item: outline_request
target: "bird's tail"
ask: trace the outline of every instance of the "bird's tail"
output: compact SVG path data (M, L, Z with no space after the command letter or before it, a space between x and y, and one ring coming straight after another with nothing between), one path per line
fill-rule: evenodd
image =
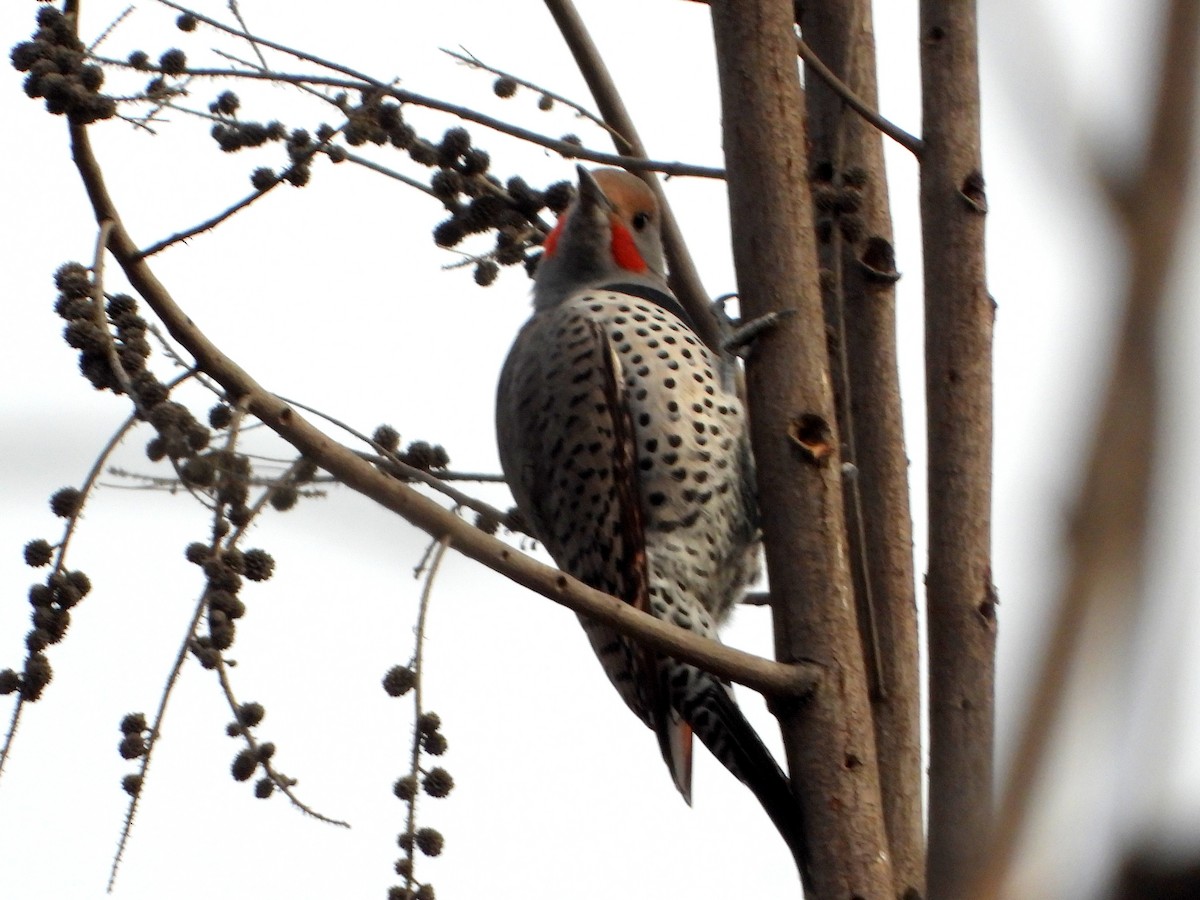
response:
M683 696L673 691L681 715L690 725L695 735L731 773L749 787L776 827L791 851L807 895L811 895L810 886L811 853L802 816L788 779L739 708L728 684L709 674L690 666L679 666L691 670L687 689ZM671 681L679 686L685 679L677 672Z

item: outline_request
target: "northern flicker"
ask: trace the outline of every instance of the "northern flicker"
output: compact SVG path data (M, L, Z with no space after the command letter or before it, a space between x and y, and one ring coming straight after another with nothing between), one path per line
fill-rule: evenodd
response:
M753 473L744 412L733 385L732 366L704 345L666 281L657 201L645 182L619 169L579 170L579 194L546 239L533 285L533 314L517 336L501 374L496 405L500 461L520 512L562 570L667 622L711 639L758 571L758 537ZM692 734L696 735L733 774L750 787L779 829L804 873L808 854L787 779L737 706L729 684L699 669L640 647L608 627L581 617L581 622L610 680L631 710L656 732L662 755L680 792L690 804Z

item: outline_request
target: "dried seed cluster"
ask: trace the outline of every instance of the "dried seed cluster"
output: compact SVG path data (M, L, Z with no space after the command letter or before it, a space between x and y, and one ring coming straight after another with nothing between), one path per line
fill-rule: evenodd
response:
M192 642L191 650L203 667L214 668L218 663L220 654L231 647L236 637L236 622L245 615L246 607L238 595L244 578L254 581L263 581L270 577L274 569L274 560L265 550L253 549L243 552L234 548L214 552L208 545L194 541L185 551L186 558L203 569L207 580L204 598L207 614L208 634L197 636ZM246 464L248 471L248 460L227 451L218 451ZM236 482L238 495L245 486L244 482ZM257 722L242 722L248 726Z
M123 718L120 724L122 738L118 746L119 752L123 759L130 760L138 759L146 754L148 745L147 741L148 727L144 713L130 713Z
M414 811L411 807L421 789L430 797L439 798L447 796L453 788L455 781L444 767L422 768L420 764L421 753L439 757L447 751L448 743L441 730L441 717L435 712L418 710L414 728L414 769L394 782L393 793L402 801L410 805L408 822L413 822ZM406 885L391 887L388 897L418 898L433 898L433 886L414 881L414 848L427 856L433 857L441 854L445 841L441 833L430 827L417 827L411 825L398 835L398 846L407 854L397 860L394 867L397 874L406 879ZM398 665L391 668L383 678L383 687L390 696L399 697L409 692L417 683L420 674L411 666Z
M281 784L289 787L296 782L273 770L269 763L276 751L274 743L266 742L246 747L238 752L231 763L230 771L234 780L241 782L250 780L261 766L263 773L255 783L254 794L258 799L267 799L273 794L276 786ZM226 726L226 733L231 737L250 736L251 730L261 722L265 715L265 708L257 702L248 702L240 705L236 711L235 720Z
M23 699L32 702L38 700L52 677L52 670L44 652L47 647L62 640L71 622L71 610L91 589L91 582L85 572L65 570L60 559L45 581L31 586L28 595L31 608L31 629L26 636L27 657L22 673L8 667L0 672L0 694L20 693ZM78 516L83 506L83 495L76 487L61 488L51 498L50 505L54 514L70 520ZM57 547L42 539L34 539L25 544L24 561L32 567L39 568L50 563Z
M288 134L282 123L275 121L267 123L231 120L227 122L219 122L213 125L210 134L223 152L229 153L236 152L242 149L261 146L270 141L281 141Z
M64 340L79 352L79 369L97 390L110 390L117 394L125 394L127 385L136 404L138 417L150 423L158 434L147 445L147 455L153 462L168 457L174 460L190 458L207 446L211 437L209 429L197 421L184 405L169 400L169 389L145 366L152 350L147 338L148 324L139 314L136 301L128 295L118 294L108 298L102 315L98 315L95 297L96 290L88 270L79 262L63 264L55 274L55 284L59 291L55 310L67 323L64 329ZM206 479L204 465L197 463L187 467L189 476L199 485ZM114 369L114 355L121 372Z
M385 450L393 453L399 450L400 436L396 429L389 425L384 424L379 426L372 435L373 442L377 444Z
M112 97L101 93L105 73L99 66L89 63L87 50L76 35L74 19L66 17L56 8L44 5L36 14L38 27L30 40L16 45L11 52L11 63L17 71L28 73L24 83L25 93L32 98L44 98L46 110L55 115L66 115L75 124L84 125L112 117L116 112L116 102Z
M433 228L433 239L438 246L449 248L456 246L470 235L496 231L495 246L485 257L477 259L474 272L475 283L485 286L494 282L501 266L523 264L530 273L534 264L530 249L540 244L547 230L538 214L546 208L558 213L569 204L572 195L569 183L560 182L542 191L533 188L518 176L503 182L489 172L490 158L486 152L472 145L470 133L459 126L447 131L437 145L424 141L416 141L409 149L414 161L436 169L430 180L430 189L451 215Z
M503 99L508 99L514 97L521 86L512 76L502 75L495 80L492 87L494 94ZM538 91L537 108L542 111L549 111L554 108L555 100L550 94Z
M141 712L125 714L119 726L122 737L117 749L123 759L131 761L145 756L149 749L149 728L145 715ZM123 776L121 783L122 789L132 797L136 797L140 791L143 783L142 775L138 773L130 773Z
M431 471L437 469L445 469L451 464L447 453L441 445L433 445L423 441L412 441L403 453L398 454L398 458L407 465L426 471Z

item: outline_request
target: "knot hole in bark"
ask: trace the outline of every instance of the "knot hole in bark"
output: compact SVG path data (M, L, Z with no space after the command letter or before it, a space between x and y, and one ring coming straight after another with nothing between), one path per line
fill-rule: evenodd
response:
M824 417L810 413L804 413L792 419L788 429L788 437L801 452L808 462L819 465L825 464L834 451L832 430Z
M972 170L965 178L959 190L960 195L971 209L980 214L985 214L988 210L986 197L984 177L979 170Z
M871 236L866 240L862 251L858 258L859 264L867 280L875 282L889 284L897 282L900 278L900 273L896 270L894 246L890 242L881 236Z

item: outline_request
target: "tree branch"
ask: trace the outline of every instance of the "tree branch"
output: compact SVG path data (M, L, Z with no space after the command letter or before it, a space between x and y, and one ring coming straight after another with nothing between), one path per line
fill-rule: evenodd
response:
M819 681L819 667L810 665L784 665L710 641L657 619L536 561L463 521L457 516L368 463L314 427L287 404L258 384L248 373L215 346L176 303L142 257L126 229L109 194L85 127L70 125L72 153L98 222L112 221L109 248L128 279L172 335L195 358L198 367L223 386L231 402L238 403L320 467L338 477L341 482L396 513L439 540L445 538L461 553L574 611L604 623L647 646L764 693L779 697L795 697L811 691Z
M876 111L877 100L864 100L847 84L836 75L802 37L797 34L796 39L797 52L807 67L813 72L849 107L865 120L881 132L908 150L919 159L923 149L922 141L884 117Z
M475 69L488 72L535 92L547 99L563 105L574 111L577 117L587 120L610 134L614 139L618 152L626 153L631 150L630 144L613 128L597 115L579 103L571 99L516 75L487 64L463 47L461 52L441 48L442 52L468 66Z
M189 67L183 74L195 78L239 78L302 86L315 84L352 91L366 91L389 97L402 104L411 104L445 113L556 152L565 158L585 160L623 168L640 173L657 172L667 175L720 179L724 178L724 169L608 153L589 149L573 142L549 137L479 112L467 107L399 88L364 76L359 80L313 74L301 74L272 71L262 72L254 70Z
M354 69L224 24L169 0L158 0L162 5L189 14L212 28L261 46L270 48L345 76L341 79L316 76L298 76L281 73L232 70L188 69L186 74L197 77L242 77L283 82L323 84L353 90L367 89L388 95L402 103L408 103L444 112L555 151L568 158L578 158L626 168L632 171L660 171L667 174L714 178L724 177L722 170L679 163L658 163L644 158L644 154L634 157L588 151L572 143L546 137L468 108L397 88Z

